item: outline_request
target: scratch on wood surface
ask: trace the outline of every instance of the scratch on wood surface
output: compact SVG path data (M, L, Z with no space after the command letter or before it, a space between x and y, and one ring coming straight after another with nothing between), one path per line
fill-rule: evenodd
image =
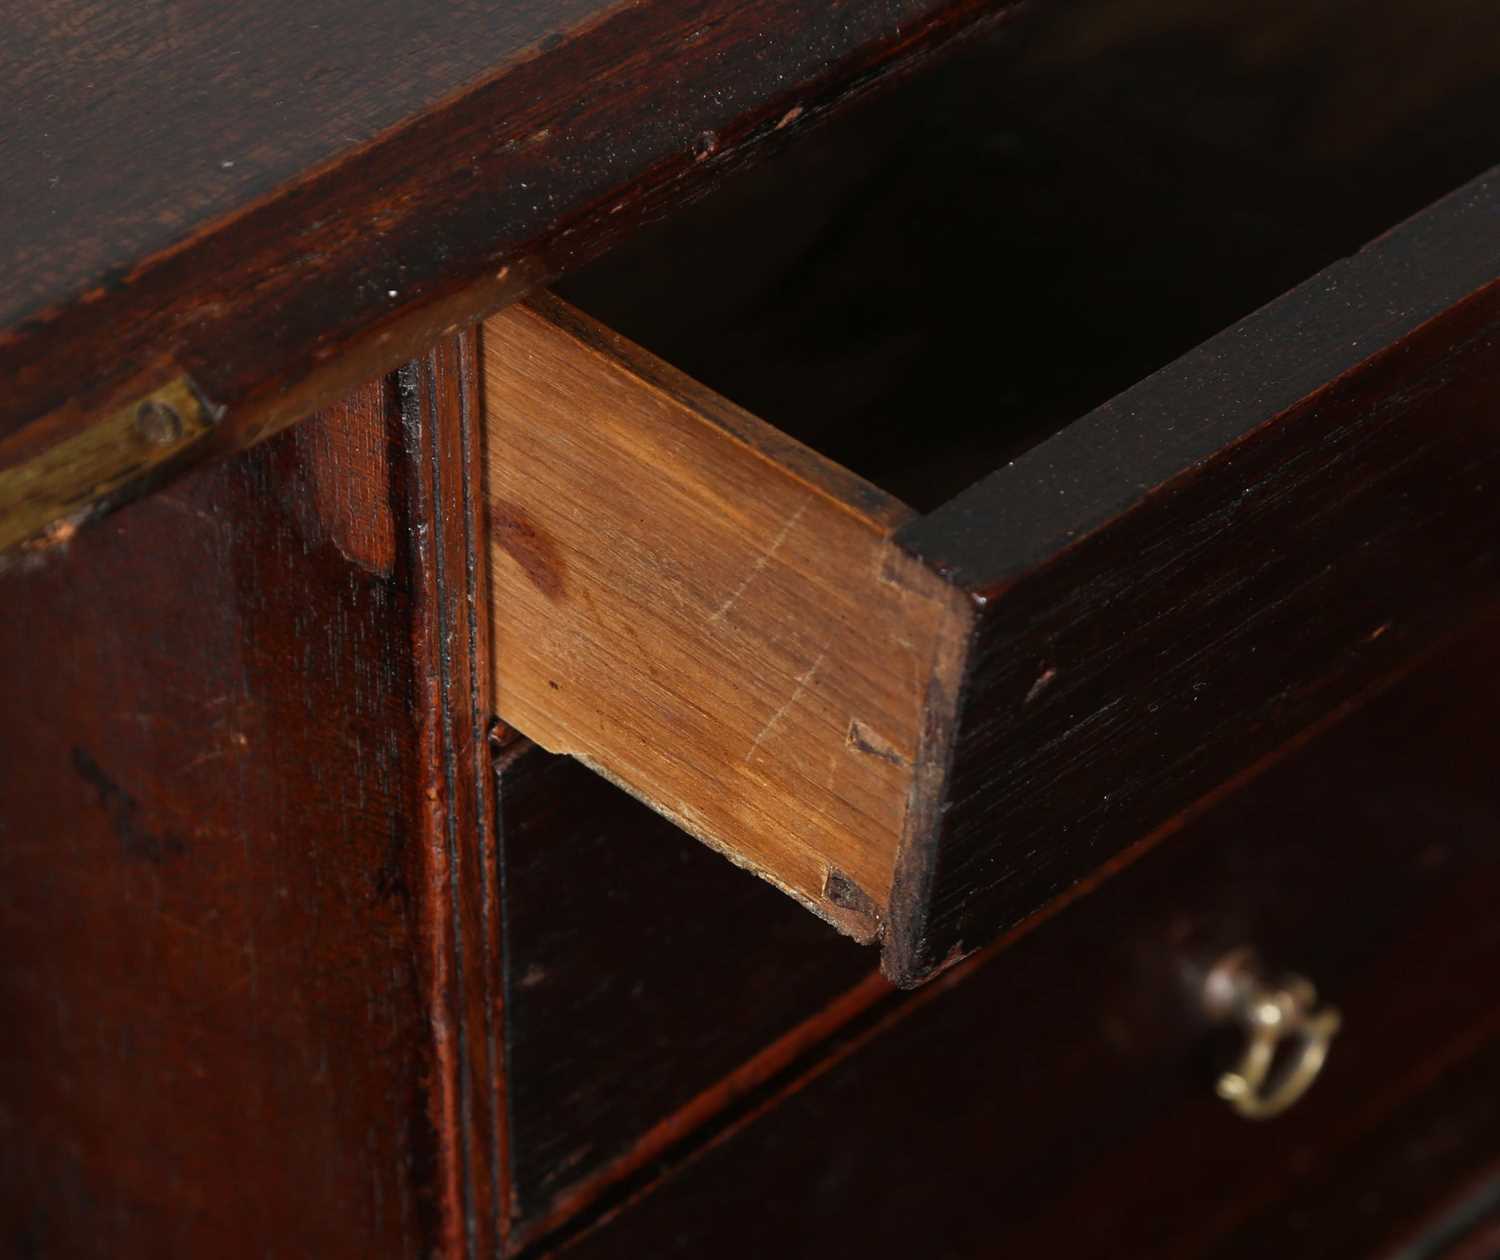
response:
M1023 701L1023 705L1029 704L1039 696L1054 680L1057 674L1056 668L1051 666L1044 666L1042 671L1029 689Z
M229 750L221 747L219 748L212 748L182 765L181 770L185 772L207 762L220 759L227 755Z
M757 576L765 570L807 509L807 504L803 502L786 521L767 549L758 556L743 580L718 609L708 619L710 623L720 621L739 600Z
M755 737L750 748L745 757L747 763L800 697L827 656L827 649L823 649L803 674L797 678L795 687L788 698L770 717Z
M182 856L188 850L185 841L176 833L151 831L143 824L139 801L107 773L86 749L76 746L72 750L72 762L76 772L93 790L125 855L155 863Z
M874 756L893 765L904 766L909 764L908 760L886 739L879 735L870 727L856 718L851 720L846 737L846 746L862 753Z

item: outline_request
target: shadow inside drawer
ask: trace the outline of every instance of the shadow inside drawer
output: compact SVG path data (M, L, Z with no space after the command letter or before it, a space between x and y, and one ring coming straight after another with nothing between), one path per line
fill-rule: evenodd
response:
M562 296L707 385L925 512L973 481L1495 162L1494 118L1500 117L1500 9L1455 2L1383 6L1376 20L1356 3L1194 6L1134 2L1099 11L1061 5L1036 10L878 99L812 132L556 287Z

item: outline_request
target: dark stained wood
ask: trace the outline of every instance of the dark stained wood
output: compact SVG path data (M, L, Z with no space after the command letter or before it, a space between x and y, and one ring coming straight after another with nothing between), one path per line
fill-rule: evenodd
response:
M87 533L60 562L0 579L0 1025L0 1250L15 1256L491 1255L496 1235L494 1077L483 897L492 860L485 751L466 738L484 647L466 614L477 569L461 511L472 342L454 343L254 452L196 474Z
M961 686L935 670L898 689L926 703L916 757L916 789L898 794L904 817L893 882L875 860L863 867L890 977L911 985L995 938L1410 662L1500 595L1500 433L1494 417L1500 379L1500 167L1054 436L929 516L899 528L895 540L967 599L938 637L967 640ZM579 589L567 598L519 565L508 535L497 536L497 578L526 609L515 662L497 680L496 708L552 748L576 753L737 859L811 902L827 869L849 870L844 834L806 831L797 880L769 859L786 826L755 830L784 792L754 778L743 797L712 774L750 741L735 705L699 683L688 688L690 713L651 738L629 733L674 694L657 676L682 679L716 652L713 608L766 566L763 537L803 514L777 502L768 481L737 474L698 496L729 523L700 556L690 550L701 533L595 469L641 465L644 485L688 448L662 408L692 394L697 415L735 415L735 443L710 423L687 427L718 441L665 480L667 504L704 468L744 461L744 432L774 449L776 434L668 371L639 353L598 331L576 335L572 315L547 329L546 308L490 321L497 476L521 470L509 496ZM822 661L812 646L851 623L834 595L816 586L755 631L803 653L766 671L780 688L763 707L778 721ZM846 583L884 634L929 661L928 638L851 579ZM882 677L863 639L842 649L856 678ZM644 618L670 627L622 649L617 627ZM814 732L852 730L845 709L820 716L805 703ZM610 521L603 543L579 524L598 508ZM728 801L736 830L696 819ZM673 738L707 714L706 729L675 752ZM911 721L891 723L894 748L909 749ZM867 850L896 834L889 825L858 836ZM911 673L906 656L886 650L895 677ZM502 349L527 363L510 373Z
M435 1064L432 1082L444 1178L445 1253L474 1257L492 1254L505 1231L502 1010L497 958L501 930L487 727L488 629L483 613L488 597L480 524L480 461L477 342L472 331L443 341L395 375L408 513L398 533L409 554L413 691L407 712L416 755L409 818L424 865L420 873L421 938L414 942L428 997Z
M0 144L17 210L0 245L14 281L0 326L0 467L85 429L144 363L188 377L225 415L212 440L194 447L197 458L257 440L601 247L651 215L704 189L721 173L936 48L956 32L1001 10L995 0L875 0L840 6L785 0L749 7L720 0L482 4L455 11L331 0L262 6L246 16L193 0L111 17L79 0L52 0L21 21L6 45L10 123Z
M971 40L901 85L800 136L773 160L747 168L552 286L565 298L723 395L922 511L933 510L986 474L1496 163L1500 96L1500 9L1466 0L1391 0L1374 20L1363 0L1225 0L1208 9L1192 0L1119 0L1106 5L1031 5L995 33Z
M987 602L958 735L953 790L928 803L933 819L952 801L933 863L918 828L888 964L906 982L987 941L1415 654L1495 592L1494 433L1484 392L1495 361L1478 338L1489 315L1454 309L1446 333L1420 326L1490 284L1498 272L1494 176L1387 240L1346 262L1083 421L1069 421L1491 162L1500 77L1482 72L1494 55L1453 42L1420 64L1407 53L1418 8L1395 4L1372 24L1347 5L1320 6L1316 16L1234 3L1203 15L1185 5L1129 4L1113 15L1036 10L912 84L857 111L563 282L559 292L699 380L888 490L936 512L903 536L913 550ZM1446 392L1387 415L1374 395L1401 398L1404 371ZM1364 386L1311 401L1322 387L1379 355ZM1252 443L1204 471L1198 464L1268 422ZM951 496L999 463L990 491ZM1331 418L1366 409L1361 432ZM1466 412L1426 422L1467 394ZM1359 105L1388 89L1377 111Z
M1492 1260L1500 1251L1500 1165L1464 1186L1430 1221L1424 1223L1404 1249L1393 1251L1396 1260Z
M123 279L139 264L325 165L346 157L452 94L538 57L543 44L557 46L619 7L600 0L552 0L548 3L447 5L441 8L342 0L260 5L239 12L208 0L174 0L154 8L104 6L88 0L47 0L13 14L0 55L0 113L7 121L0 148L11 177L6 192L5 274L12 280L0 304L0 324L8 326L68 304L107 278Z
M561 1253L569 1256L830 1254L984 1256L1356 1256L1411 1229L1468 1177L1492 1165L1500 1138L1500 987L1500 851L1500 748L1489 716L1500 699L1500 628L1492 618L1482 634L1438 660L1049 922L887 1008L781 1091L750 1098L660 1180L641 1183ZM1305 972L1346 1019L1321 1078L1289 1113L1265 1124L1243 1122L1212 1094L1214 1073L1234 1047L1205 1023L1196 1005L1204 970L1226 948L1254 942L1273 966Z
M1404 1107L1373 1131L1358 1150L1300 1180L1283 1202L1267 1206L1214 1252L1222 1260L1255 1260L1269 1254L1311 1254L1315 1246L1323 1255L1379 1257L1383 1260L1493 1260L1500 1251L1500 1183L1493 1164L1500 1151L1500 1054L1492 1043L1480 1053L1445 1067L1415 1104Z
M690 1132L853 1012L836 998L853 989L876 1001L889 989L871 978L875 958L754 877L730 865L641 804L578 763L519 741L498 759L498 801L506 926L504 945L508 1067L516 1086L509 1099L513 1245L518 1245L661 1152L668 1142Z
M908 982L978 947L1446 634L1500 593L1500 234L1500 167L1175 362L897 535L900 542L971 595L981 610L949 746L952 758L933 837L905 852L884 966Z
M1282 313L1246 344L1176 398L1157 381L1031 459L1029 490L1002 480L916 528L911 545L988 601L944 850L910 861L921 909L901 922L892 967L909 980L1019 918L1001 945L913 996L893 993L846 944L570 764L505 745L497 824L483 741L487 656L473 342L455 328L612 242L1003 5L972 0L488 4L442 15L321 0L228 17L195 0L141 14L50 0L7 29L0 152L19 205L0 238L14 280L0 324L0 472L58 447L143 389L180 379L227 414L203 455L252 442L417 350L423 357L297 430L81 534L59 529L53 564L0 574L0 1251L22 1255L535 1255L578 1239L585 1254L1348 1254L1427 1219L1437 1197L1495 1155L1499 1043L1494 652L1471 648L1234 801L1037 930L1036 904L1055 907L1169 814L1418 651L1491 592L1495 293L1463 287L1469 256L1442 235L1408 254L1389 302L1356 259L1312 311L1326 345ZM1246 938L1316 978L1350 1019L1326 1079L1285 1122L1245 1127L1209 1096L1216 1048L1190 1000L1206 960ZM1090 387L1159 347L1130 302L1099 301L1090 315L1132 345ZM868 271L872 310L911 296L890 266ZM1047 307L1012 301L1026 321L1087 306L1063 283ZM883 245L909 218L901 201L856 231ZM919 478L964 475L976 455L955 442ZM1069 391L1020 426L1032 437L1068 419ZM987 869L973 846L1000 823L1006 869ZM1360 47L1318 13L1303 44ZM1174 322L1175 336L1250 291L1237 289ZM1113 207L1111 179L1090 168L1089 197ZM1011 256L1058 268L1020 232ZM1191 89L1168 104L1199 124ZM964 339L987 361L992 331Z

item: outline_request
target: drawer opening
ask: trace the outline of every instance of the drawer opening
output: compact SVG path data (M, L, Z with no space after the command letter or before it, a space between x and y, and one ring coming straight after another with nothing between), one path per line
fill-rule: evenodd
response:
M1449 193L1488 161L1500 92L1482 33L1413 6L1372 25L1342 3L1305 20L1259 6L1041 13L998 30L890 93L803 135L794 116L781 151L557 286L487 320L481 337L497 715L546 749L576 757L857 939L882 941L884 969L898 983L918 983L1089 880L1389 677L1500 589L1500 449L1490 420L1500 388L1500 263L1493 247L1500 169Z
M787 143L785 151L727 179L713 195L630 239L601 261L555 286L560 295L690 375L925 513L975 480L1470 178L1495 160L1493 119L1500 116L1500 77L1493 73L1500 12L1458 3L1388 5L1374 21L1363 6L1348 2L1317 6L1127 4L1100 11L1045 5L923 71L916 79Z

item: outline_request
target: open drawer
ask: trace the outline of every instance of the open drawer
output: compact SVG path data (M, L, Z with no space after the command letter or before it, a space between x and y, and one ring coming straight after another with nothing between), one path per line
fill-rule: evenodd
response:
M547 749L574 755L854 936L882 940L886 973L906 984L983 945L1359 696L1500 592L1500 171L1479 178L1078 419L1005 449L968 414L956 430L940 408L916 420L952 477L978 482L923 514L553 296L539 295L488 320L482 342L497 715ZM1006 348L968 357L970 398L1004 410ZM774 341L743 326L742 379L777 376ZM966 450L1004 457L993 472Z

